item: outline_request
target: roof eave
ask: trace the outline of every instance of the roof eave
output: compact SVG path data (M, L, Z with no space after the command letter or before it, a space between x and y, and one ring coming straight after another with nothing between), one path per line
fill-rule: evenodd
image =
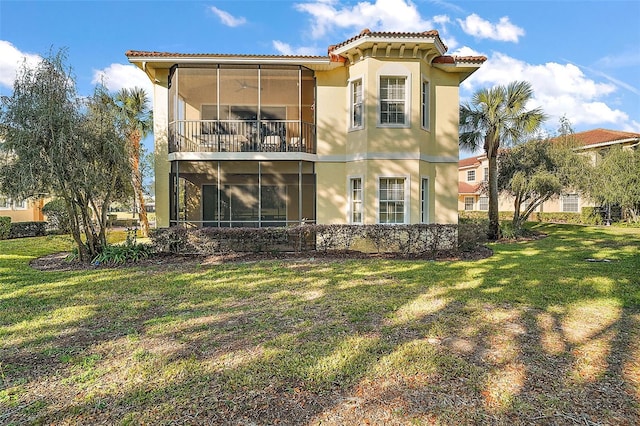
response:
M452 64L448 63L445 64L441 63L436 63L432 62L433 67L446 72L451 73L458 73L460 76L460 83L467 79L469 76L479 69L482 63L478 63L458 62Z
M383 44L410 44L423 46L423 48L434 47L440 56L446 53L447 49L438 36L418 37L395 37L389 36L381 37L377 36L365 35L338 47L337 47L330 52L333 54L344 56L349 52L360 48L364 45Z
M596 143L580 146L573 149L578 150L586 150L591 149L620 144L624 144L636 142L636 143L640 141L640 138L625 138L627 139L622 139L610 141Z
M159 68L169 68L176 64L240 64L244 65L251 64L257 64L300 65L316 70L328 70L338 68L344 66L344 63L340 62L331 61L329 57L297 57L291 56L267 57L223 56L208 56L196 55L164 56L148 55L146 56L137 54L135 55L127 55L128 61L144 69L148 67Z

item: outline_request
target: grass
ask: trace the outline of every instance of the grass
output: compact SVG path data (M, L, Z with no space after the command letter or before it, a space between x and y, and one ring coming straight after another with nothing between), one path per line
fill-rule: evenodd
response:
M0 424L142 424L204 423L257 424L456 424L483 423L506 424L637 424L640 417L640 229L539 224L534 227L550 236L536 241L492 245L493 257L473 262L435 262L382 260L265 262L244 264L159 266L66 272L40 272L28 266L30 259L71 247L67 238L58 236L0 242Z

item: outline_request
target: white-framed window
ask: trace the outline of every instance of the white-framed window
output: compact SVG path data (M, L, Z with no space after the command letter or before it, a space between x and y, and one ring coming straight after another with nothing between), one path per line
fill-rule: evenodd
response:
M579 198L578 194L574 193L575 194L566 194L562 195L561 199L562 209L563 212L579 212Z
M11 198L1 195L0 196L0 210L27 210L27 200L12 200Z
M430 89L429 81L423 78L421 86L421 127L426 130L429 130L430 126L430 104L429 87Z
M407 204L406 196L407 192L405 187L407 179L403 177L387 177L379 179L379 223L398 224L405 223L406 213L405 209Z
M383 126L406 126L408 122L407 77L405 76L381 76L379 82L379 124Z
M362 78L358 78L360 79L353 80L350 85L350 129L361 129L364 127L363 106L363 82Z
M350 222L358 224L363 223L363 193L362 178L358 177L350 178L349 188L350 186Z
M429 223L429 178L421 178L421 195L420 200L421 204L421 223Z
M476 178L476 174L475 170L468 170L467 173L467 182L475 182Z
M27 204L26 200L14 200L13 203L14 209L17 210L23 210L27 209Z
M474 208L474 197L464 197L464 210L467 211L472 211Z
M489 197L484 195L479 197L479 201L478 202L479 206L479 210L484 211L488 211L489 207Z
M483 170L483 180L484 182L488 182L489 178L489 169L488 167L484 167Z

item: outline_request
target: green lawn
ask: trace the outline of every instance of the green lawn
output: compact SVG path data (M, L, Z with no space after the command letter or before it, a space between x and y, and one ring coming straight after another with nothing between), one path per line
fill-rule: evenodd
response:
M0 424L488 424L640 424L640 228L603 228L542 224L533 227L549 236L535 241L492 245L493 257L473 262L370 260L327 262L316 259L239 264L159 266L65 272L40 272L29 267L30 259L70 248L68 238L56 236L0 242Z

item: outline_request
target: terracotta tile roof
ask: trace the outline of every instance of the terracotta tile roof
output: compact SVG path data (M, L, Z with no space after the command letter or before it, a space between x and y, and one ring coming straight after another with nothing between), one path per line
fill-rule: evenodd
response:
M272 55L250 54L230 54L208 53L184 53L170 52L148 51L129 50L124 54L129 58L223 58L227 58L231 57L235 58L276 59L310 59L314 60L323 59L327 59L327 56L304 55ZM329 46L328 51L329 60L333 62L344 62L346 59L332 53L336 49L364 37L381 38L426 38L436 38L443 47L447 49L440 38L437 30L433 30L421 32L375 32L365 29L358 35L336 45ZM488 59L483 56L470 56L466 57L454 56L439 56L432 61L436 63L483 62Z
M480 158L482 157L475 156L477 157L472 157L459 160L459 168L466 167L473 165L480 164Z
M368 29L363 29L358 35L340 43L329 47L329 52L364 37L384 38L388 38L392 37L397 38L438 38L443 45L437 30L432 30L421 32L373 32Z
M475 184L473 185L466 182L459 182L459 189L458 193L461 194L478 194L481 184Z
M576 142L584 147L587 147L591 145L596 145L608 143L614 143L618 141L622 141L632 139L640 140L640 133L618 131L599 128L597 129L575 133L572 136ZM553 138L552 141L558 140L560 138Z
M125 53L125 55L130 58L142 57L149 58L163 58L176 57L183 58L187 57L208 58L224 58L228 57L249 58L289 58L312 59L327 59L327 56L295 55L270 55L248 54L225 54L203 53L175 53L169 52L147 51L130 50Z
M434 63L449 64L453 64L461 62L484 63L487 59L487 57L483 56L446 56L441 56L434 58L432 62Z

